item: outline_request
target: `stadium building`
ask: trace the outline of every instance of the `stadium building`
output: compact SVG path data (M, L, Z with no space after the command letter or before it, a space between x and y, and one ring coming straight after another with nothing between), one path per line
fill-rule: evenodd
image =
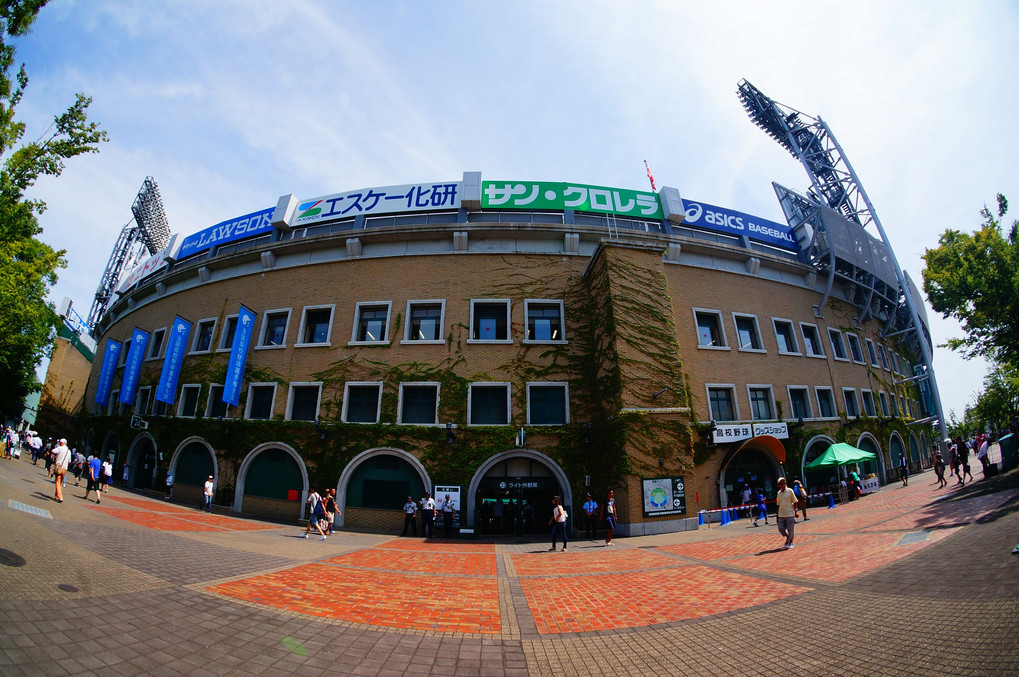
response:
M841 440L877 454L861 468L874 484L894 479L900 456L923 467L938 436L931 424L935 409L916 342L902 332L902 293L923 307L913 284L898 285L882 240L812 197L775 187L791 226L681 197L674 187L648 192L563 182L484 180L479 172L466 172L460 180L368 188L306 199L285 195L276 205L172 240L123 279L92 331L98 340L80 436L89 449L115 456L118 479L125 465L129 487L159 491L168 469L176 476L175 500L197 503L205 478L215 476L216 504L242 514L286 520L304 517L309 490L336 488L344 526L377 530L400 529L405 498L435 491L458 498L460 527L481 534L545 532L553 494L561 495L575 519L589 491L599 503L614 489L624 535L697 528L697 511L735 505L745 484L773 495L777 476L802 477L812 489L827 486L839 470L806 471L804 465Z

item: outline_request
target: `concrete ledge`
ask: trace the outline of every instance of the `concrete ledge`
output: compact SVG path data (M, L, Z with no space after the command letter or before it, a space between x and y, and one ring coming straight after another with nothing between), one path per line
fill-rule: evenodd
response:
M614 533L620 536L643 536L686 531L696 531L700 527L696 517L672 520L630 524L618 524Z

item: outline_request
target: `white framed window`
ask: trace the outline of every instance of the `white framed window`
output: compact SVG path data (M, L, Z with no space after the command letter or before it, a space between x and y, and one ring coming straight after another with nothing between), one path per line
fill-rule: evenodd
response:
M354 322L350 344L357 345L383 344L389 341L389 320L391 308L391 301L383 302L360 302L356 304Z
M735 384L714 384L708 383L706 389L709 406L710 419L714 421L733 421L740 420L738 404L735 395Z
M510 321L511 303L509 299L471 299L471 328L468 342L511 343L510 330Z
M152 416L165 416L170 406L160 400L153 399L152 406Z
M333 320L335 304L304 306L298 336L298 341L294 347L323 346L330 346L331 330Z
M443 344L445 300L411 300L407 302L406 311L407 320L403 342L423 344Z
M153 331L149 344L146 359L149 360L154 360L159 359L162 355L167 331L165 327Z
M870 338L866 338L866 343L869 359L871 366L878 367L878 361L875 349L875 344Z
M813 414L808 386L795 386L789 385L787 388L789 398L791 414L793 418L800 419L813 419Z
M437 425L438 421L439 391L439 382L407 382L400 384L398 411L398 423L408 425Z
M486 382L469 384L468 403L468 425L509 425L511 418L511 402L510 398L511 388L510 383L502 382Z
M119 355L117 364L118 368L126 366L127 357L130 351L130 347L133 339L129 339L124 342L121 351Z
M238 314L225 316L223 326L220 335L220 340L217 346L217 352L222 351L230 351L232 348L233 340L236 330L238 319Z
M908 415L908 410L906 404L906 400L903 395L899 395L900 408L904 417Z
M215 419L228 417L228 406L223 400L224 385L220 384L210 384L210 389L208 399L206 405L206 417Z
M567 343L564 331L564 307L562 300L528 299L524 301L525 331L524 343L548 343L563 344Z
M879 360L883 369L887 371L889 370L889 366L885 348L883 344L877 343L876 345L878 353Z
M286 420L313 421L318 420L321 397L321 382L292 382L289 387Z
M190 353L206 353L211 351L214 333L217 321L216 318L209 318L198 321L196 329Z
M850 356L853 362L859 364L866 364L859 337L856 334L847 332L846 336L849 344Z
M825 355L818 330L816 325L808 323L800 322L800 326L804 344L804 352L809 357L823 358Z
M119 398L120 390L113 390L110 395L110 397L107 408L107 415L113 415L119 412Z
M890 404L893 417L899 417L899 405L896 396L893 392L890 396Z
M272 419L274 410L277 382L257 382L249 384L248 393L245 408L245 419Z
M529 382L527 386L527 424L532 425L565 425L570 422L569 411L569 391L567 382Z
M848 355L843 338L842 332L838 329L828 328L827 331L830 343L832 347L833 355L833 359L841 361L849 361Z
M756 315L735 313L732 314L735 328L738 345L738 350L748 352L766 352L763 346Z
M256 348L262 349L286 348L286 339L290 315L292 310L291 308L268 310L263 315L259 338Z
M134 409L135 414L142 416L146 415L151 397L152 388L147 386L138 389L135 402Z
M890 412L888 398L886 393L882 391L879 394L879 399L881 410L882 415L885 417L889 417Z
M698 348L729 350L726 338L722 314L716 310L693 308L693 312L697 334Z
M794 327L793 322L789 320L777 318L772 318L772 322L778 347L779 354L796 355L801 355Z
M382 382L347 382L345 386L342 419L346 423L354 423L371 424L379 422L382 386Z
M845 407L846 417L849 418L858 418L860 415L860 410L855 388L842 388L842 393Z
M751 415L753 420L773 420L775 409L772 387L769 385L759 385L753 384L747 386L748 395L751 408Z
M864 389L861 389L861 396L863 407L863 412L869 417L876 417L877 413L874 398L872 391Z
M178 404L177 416L184 418L193 418L197 416L198 402L201 392L201 384L185 384L181 388Z
M815 395L817 399L819 410L819 417L823 419L834 419L838 418L838 414L832 388L815 386Z

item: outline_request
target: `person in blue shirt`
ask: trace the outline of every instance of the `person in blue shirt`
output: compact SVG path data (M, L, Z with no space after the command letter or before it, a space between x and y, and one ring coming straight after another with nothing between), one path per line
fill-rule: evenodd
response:
M96 493L96 500L97 504L101 503L101 491L100 484L102 476L102 460L97 456L92 456L88 463L88 469L87 490L84 499L88 500L90 493L94 490Z
M593 539L595 531L597 527L598 515L598 511L599 505L588 492L587 499L583 506L586 520L586 530L589 539Z
M758 517L752 522L754 527L760 526L757 520L764 520L765 525L769 524L767 507L765 494L762 489L757 489L758 498L757 499L757 503Z

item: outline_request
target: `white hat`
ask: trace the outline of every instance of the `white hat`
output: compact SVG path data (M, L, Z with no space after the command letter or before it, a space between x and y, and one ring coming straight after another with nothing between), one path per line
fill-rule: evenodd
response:
M67 444L67 440L63 438L61 438L58 443L61 445L65 445Z

